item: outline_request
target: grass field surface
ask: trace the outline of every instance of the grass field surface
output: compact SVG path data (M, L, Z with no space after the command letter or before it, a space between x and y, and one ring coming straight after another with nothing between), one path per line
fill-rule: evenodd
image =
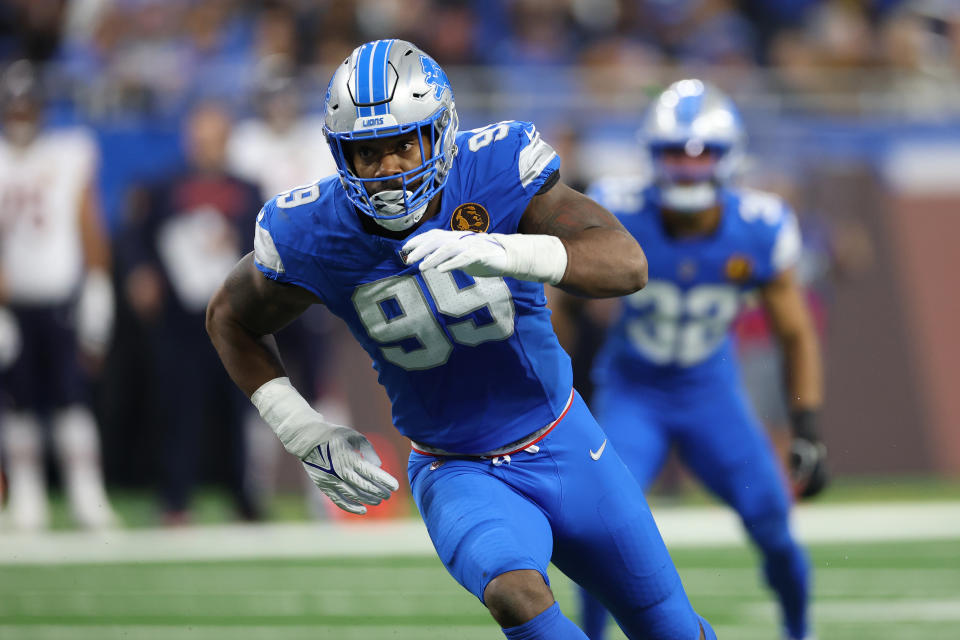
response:
M0 638L12 640L171 639L287 640L328 638L337 640L494 639L503 637L482 606L454 582L430 552L418 522L357 527L296 524L268 527L201 527L175 532L146 529L104 537L63 531L28 538L0 534ZM855 515L831 532L840 504L800 512L796 528L809 540L815 575L813 616L820 640L898 640L956 638L960 627L960 503L944 501L917 507L910 504L848 505ZM697 507L684 510L661 509L657 516L668 542L693 521L717 524L699 528L708 533L671 544L671 550L695 607L715 625L720 638L742 640L780 640L775 606L762 584L754 553L737 536L712 543L716 535L723 537L722 509ZM572 586L557 570L552 570L553 587L563 609L572 614L576 608ZM273 551L278 544L289 548L281 557Z
M437 560L427 557L389 557L370 558L200 562L56 566L7 566L0 569L0 637L12 640L122 638L131 640L197 638L243 640L261 638L288 640L312 638L408 640L429 638L467 640L502 637L481 604L455 584ZM954 638L960 621L960 571L957 564L960 541L818 545L811 549L816 575L814 611L819 638L889 640ZM714 624L720 638L779 639L774 605L761 585L752 551L726 547L681 550L673 553L695 607ZM570 583L554 570L554 588L562 608L573 612L575 600Z

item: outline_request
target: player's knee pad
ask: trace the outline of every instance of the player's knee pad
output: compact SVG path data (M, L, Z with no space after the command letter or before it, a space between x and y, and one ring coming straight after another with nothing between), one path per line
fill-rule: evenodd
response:
M444 561L452 575L465 587L486 604L485 597L487 588L494 579L507 573L527 570L538 573L544 585L549 584L544 568L539 566L535 560L523 553L522 549L509 533L494 527L473 532L464 538L456 557L449 562Z

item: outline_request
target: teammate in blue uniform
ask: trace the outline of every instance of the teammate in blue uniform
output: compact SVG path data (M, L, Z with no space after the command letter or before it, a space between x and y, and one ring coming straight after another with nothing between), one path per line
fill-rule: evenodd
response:
M648 287L622 298L622 310L596 360L594 408L607 435L642 486L652 484L672 446L706 486L735 509L764 557L765 576L780 601L786 638L807 638L808 560L789 529L790 496L773 449L747 403L735 361L729 330L745 293L758 290L784 351L794 430L792 470L799 495L818 493L825 481L824 450L814 425L822 394L822 375L816 334L792 271L801 247L797 221L783 201L772 195L727 186L742 152L743 136L738 114L727 96L698 80L682 80L661 94L648 112L641 133L650 152L655 175L652 185L633 180L608 180L595 185L587 192L612 211L644 248L650 265ZM584 628L592 640L604 637L606 614L598 601L584 592Z
M358 47L333 75L326 100L325 129L340 175L280 195L267 203L258 217L254 252L239 263L208 306L207 329L227 369L291 453L299 457L319 488L342 508L356 514L388 497L399 484L384 471L367 439L352 428L330 424L290 386L270 335L312 304L321 303L343 319L371 357L392 402L394 426L414 442L407 471L413 494L441 560L458 582L480 598L509 639L584 639L584 633L561 613L550 590L546 571L549 561L603 599L631 638L716 638L708 624L693 611L637 483L610 446L603 450L604 434L572 387L570 362L552 332L542 282L590 296L621 296L643 287L647 265L640 247L608 211L559 182L559 158L530 123L503 122L459 134L452 90L442 68L408 41L381 40Z

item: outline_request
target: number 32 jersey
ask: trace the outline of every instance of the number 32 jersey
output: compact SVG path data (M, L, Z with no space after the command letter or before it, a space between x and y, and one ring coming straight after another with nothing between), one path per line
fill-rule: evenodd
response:
M554 336L542 284L507 278L474 278L458 271L443 274L433 269L420 273L418 264L405 265L398 253L407 239L395 240L368 233L336 176L279 195L266 204L258 217L255 239L255 261L262 274L277 281L298 285L314 293L334 313L344 320L371 358L392 403L394 425L411 440L456 453L483 453L516 441L554 420L564 409L572 389L571 363ZM530 123L504 122L457 135L458 151L444 187L439 212L420 226L410 237L437 228L508 234L517 232L519 221L530 200L559 168L560 159Z
M730 327L739 312L744 295L769 282L796 263L802 246L796 218L784 202L775 195L752 190L722 189L719 195L722 211L719 227L709 237L673 238L666 233L651 188L630 180L611 180L595 184L587 194L611 210L642 246L649 262L649 282L645 288L622 299L620 314L594 364L594 376L601 385L609 375L619 375L635 381L661 386L701 380L702 376L735 375Z

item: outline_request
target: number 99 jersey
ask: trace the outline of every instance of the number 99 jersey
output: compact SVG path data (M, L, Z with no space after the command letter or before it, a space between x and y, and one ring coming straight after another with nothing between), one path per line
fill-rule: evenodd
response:
M405 265L399 251L408 238L397 240L368 232L335 175L279 195L266 204L258 217L255 239L255 263L262 273L273 280L298 285L314 293L331 311L343 319L371 358L391 401L395 427L413 441L456 453L484 453L518 440L555 420L571 398L572 376L569 360L553 333L542 284L507 278L474 278L458 271L443 274L433 269L420 273L418 264ZM440 210L409 237L437 228L479 232L514 233L530 200L559 168L560 159L530 123L508 121L457 134L458 150L443 190Z
M634 381L662 386L677 382L700 380L701 376L728 375L734 370L730 328L740 309L743 295L769 282L798 261L801 243L796 217L778 196L757 191L724 188L720 192L721 219L714 233L703 237L673 238L666 233L651 188L636 181L622 179L597 182L587 194L612 211L645 250L649 266L649 282L645 288L622 299L621 312L597 358L593 376L601 384L611 375L620 375Z

